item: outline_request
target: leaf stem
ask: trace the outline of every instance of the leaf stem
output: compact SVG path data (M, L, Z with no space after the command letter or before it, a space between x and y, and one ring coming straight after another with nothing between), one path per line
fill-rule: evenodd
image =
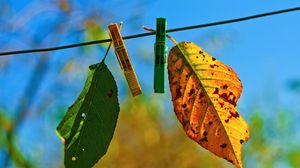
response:
M105 55L101 62L104 62L107 56L112 44L112 42L110 42L105 54Z
M111 40L107 49L104 57L101 62L104 62L107 56L112 44L112 42ZM121 31L123 25L123 21L121 21L119 25L119 30Z

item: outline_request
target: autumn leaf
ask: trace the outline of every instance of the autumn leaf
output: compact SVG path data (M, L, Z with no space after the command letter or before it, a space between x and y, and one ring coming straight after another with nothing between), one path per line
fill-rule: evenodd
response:
M171 49L168 58L168 66L169 82L175 114L182 125L188 137L189 137L214 154L227 160L239 168L243 168L241 157L242 143L248 140L249 136L249 130L247 125L241 115L237 112L236 105L242 91L242 84L236 73L231 68L207 54L198 46L191 42L181 42Z
M69 109L57 128L57 133L62 140L65 146L65 155L64 162L66 168L86 168L91 167L106 153L114 133L119 113L119 108L117 86L115 81L110 71L107 67L104 62L103 62L89 66L89 73L84 87L81 93L77 99Z

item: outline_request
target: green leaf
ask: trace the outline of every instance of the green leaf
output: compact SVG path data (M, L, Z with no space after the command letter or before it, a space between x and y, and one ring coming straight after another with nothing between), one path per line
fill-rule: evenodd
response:
M119 112L119 105L117 95L117 88L116 83L111 73L103 61L102 63L89 66L89 73L84 87L81 93L73 105L68 110L62 121L60 123L57 128L57 132L63 141L65 148L65 164L66 168L84 168L91 167L106 153L114 132L116 125Z

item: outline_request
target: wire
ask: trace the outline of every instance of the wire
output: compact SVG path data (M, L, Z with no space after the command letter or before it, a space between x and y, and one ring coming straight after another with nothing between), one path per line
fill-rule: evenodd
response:
M294 7L296 8L291 8L282 10L265 13L250 16L244 17L228 20L214 22L203 24L191 26L183 27L172 29L166 30L167 33L195 29L220 25L243 21L248 20L264 17L274 15L291 12L300 10L300 7ZM80 43L62 46L47 48L36 49L22 50L13 51L5 52L0 52L0 56L13 55L29 53L43 52L73 48L83 46L98 44L103 43L111 42L111 39L101 39L103 40L98 40ZM156 33L154 32L150 32L148 33L144 33L127 36L123 36L124 40L142 37L154 35Z

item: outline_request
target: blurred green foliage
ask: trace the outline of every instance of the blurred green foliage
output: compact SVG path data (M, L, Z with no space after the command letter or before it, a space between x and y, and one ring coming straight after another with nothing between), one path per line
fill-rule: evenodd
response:
M209 168L222 167L230 167L230 164L214 156L209 152L203 149L197 144L186 137L183 129L173 113L166 112L161 108L159 108L159 99L142 96L133 99L128 97L121 107L121 110L115 134L112 142L107 154L95 167L102 167L109 168L114 167L133 168L137 168L141 167L146 168L150 168L154 167L159 168L171 168L175 167L186 168L192 168L205 167ZM163 118L162 115L168 115L168 118Z

